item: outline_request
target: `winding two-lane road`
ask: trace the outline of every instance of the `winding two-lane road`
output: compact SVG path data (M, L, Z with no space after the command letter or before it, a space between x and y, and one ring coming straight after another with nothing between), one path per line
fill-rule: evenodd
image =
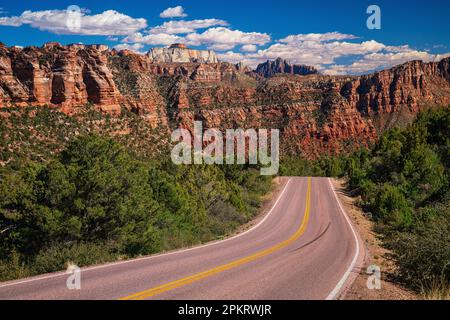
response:
M323 178L290 178L268 214L253 228L230 239L176 252L105 265L83 268L81 274L81 290L68 290L66 284L68 275L64 273L52 274L0 284L0 299L238 299L242 300L255 299L271 300L278 299L334 299L339 297L354 277L353 269L361 263L363 254L360 240L340 205L329 179Z

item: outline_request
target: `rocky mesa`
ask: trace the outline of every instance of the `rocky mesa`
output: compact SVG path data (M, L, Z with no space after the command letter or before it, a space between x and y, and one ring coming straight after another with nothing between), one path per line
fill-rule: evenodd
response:
M311 66L290 64L289 62L280 58L275 59L277 60L271 61L269 60L264 63L258 65L255 71L255 73L262 77L268 78L278 74L306 75L313 74L318 74L318 70Z

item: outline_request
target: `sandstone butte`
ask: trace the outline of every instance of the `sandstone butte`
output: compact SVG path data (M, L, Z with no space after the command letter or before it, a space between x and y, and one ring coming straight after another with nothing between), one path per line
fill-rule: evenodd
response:
M418 111L437 106L448 106L450 98L450 57L437 62L412 61L386 70L363 76L326 76L317 74L313 69L303 66L303 70L311 75L295 75L294 68L278 60L278 67L288 71L283 74L271 74L267 79L241 64L235 65L218 61L213 52L196 52L181 45L151 51L145 55L124 51L110 50L104 45L82 45L78 44L63 46L57 43L48 43L41 47L29 47L23 48L0 46L0 108L12 106L48 106L59 109L68 114L76 114L81 107L89 103L99 110L117 115L125 108L143 117L150 126L164 130L180 126L192 129L194 120L202 120L205 128L212 127L224 129L233 127L252 128L279 128L282 139L282 152L313 158L324 153L335 154L372 143L382 131L395 125L409 122ZM267 65L259 68L265 71L271 66Z

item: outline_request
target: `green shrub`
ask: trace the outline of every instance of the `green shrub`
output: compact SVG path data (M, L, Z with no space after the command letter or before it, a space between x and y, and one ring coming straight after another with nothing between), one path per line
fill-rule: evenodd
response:
M384 184L377 194L374 200L371 201L371 205L375 210L375 217L386 223L391 224L397 227L405 227L410 225L412 221L412 209L410 204L402 192L399 188L388 184Z

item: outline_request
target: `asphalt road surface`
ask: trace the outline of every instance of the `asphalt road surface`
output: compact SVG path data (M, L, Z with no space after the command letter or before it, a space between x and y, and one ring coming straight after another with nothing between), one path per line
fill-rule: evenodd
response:
M338 299L350 285L363 258L363 245L342 208L329 180L325 178L295 178L288 180L268 214L254 227L243 233L228 239L185 250L93 267L82 268L80 275L81 290L69 290L66 284L69 275L64 272L49 274L0 284L0 299L189 299L232 299L247 300L258 299L271 300L286 299L290 300L305 299Z

